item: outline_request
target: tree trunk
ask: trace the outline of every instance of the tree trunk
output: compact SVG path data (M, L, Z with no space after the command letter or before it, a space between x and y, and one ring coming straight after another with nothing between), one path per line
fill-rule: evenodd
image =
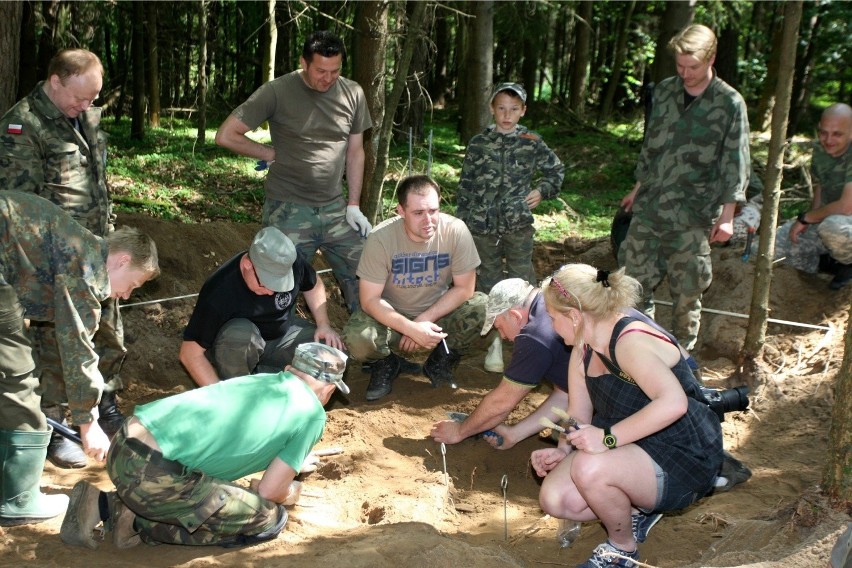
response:
M160 112L161 108L160 101L159 58L157 3L149 0L146 4L147 21L146 22L148 51L147 64L147 80L148 104L148 118L150 126L158 129L160 125Z
M634 0L627 3L626 11L618 26L617 39L611 74L601 106L601 110L598 116L597 124L600 125L607 121L612 111L616 91L619 86L623 64L626 58L627 44L632 17L636 2Z
M375 224L379 207L381 203L381 184L376 186L373 182L377 163L380 135L385 117L385 56L388 33L388 16L389 2L385 0L371 0L358 3L355 18L355 37L353 47L353 78L364 90L368 108L374 126L364 133L364 142L365 158L361 204L365 216Z
M802 10L802 0L792 0L784 4L782 51L780 58L778 79L775 94L776 102L773 109L771 134L763 194L764 200L759 231L759 251L756 263L749 321L743 348L740 358L744 370L742 378L752 390L762 385L762 375L758 376L754 371L764 343L769 311L769 295L775 244L775 233L779 204L787 121L790 108L793 73L796 57L796 47Z
M427 92L423 79L428 73L429 44L422 42L415 46L408 72L407 83L403 102L395 109L396 115L395 122L398 126L396 140L400 141L410 133L414 141L421 141L424 137L424 117L429 102L426 96ZM423 26L424 30L431 30L434 10L427 10ZM409 15L413 9L413 3L409 1L406 5L406 11Z
M435 58L430 80L429 91L433 106L441 109L445 108L450 83L448 74L449 60L448 56L451 51L449 18L445 11L440 11L435 14L434 28L435 32Z
M719 32L717 53L714 65L718 76L720 78L734 88L738 89L739 85L738 74L738 63L739 31L735 22L730 22Z
M132 38L131 42L132 64L132 82L133 86L131 120L131 138L137 140L143 140L145 135L145 92L144 77L145 73L144 40L144 20L145 10L143 2L133 2Z
M775 87L777 80L781 54L785 47L782 43L783 33L783 26L778 26L774 17L773 20L773 26L776 30L772 34L772 47L768 64L767 65L767 74L763 86L755 115L752 120L752 129L758 131L764 131L767 126L767 121L771 113L774 102Z
M36 12L35 5L30 2L23 2L23 11L20 40L18 51L19 57L18 83L16 100L22 98L31 91L39 81L37 73L37 51L32 47L36 45Z
M263 27L267 34L262 38L263 44L263 61L262 65L263 83L268 82L275 78L275 64L278 32L276 18L276 0L267 0L267 17Z
M462 145L466 145L472 137L483 130L487 126L490 114L488 106L488 102L493 81L493 20L494 4L493 0L483 0L473 3L474 18L471 24L470 40L465 54L467 73L462 79L466 84L460 135Z
M668 42L680 31L692 23L694 18L696 0L672 1L665 3L665 8L655 49L654 62L652 73L652 80L656 83L676 73L674 55L668 50Z
M1 2L0 7L0 53L5 54L0 60L0 75L6 79L0 84L0 115L4 114L18 100L18 71L20 50L21 26L23 14L23 7L21 2Z
M593 12L593 2L581 2L575 23L576 37L575 41L574 60L571 73L569 93L570 97L569 108L582 118L585 113L585 103L590 51L591 27Z
M813 70L813 63L821 27L823 20L822 7L817 7L818 12L810 18L807 27L808 35L804 52L798 60L795 71L792 93L791 111L787 128L787 137L792 136L796 131L800 116L805 112L809 98L809 87L811 80L811 74Z
M199 26L198 37L200 38L197 69L198 79L198 85L197 144L202 147L206 142L206 121L207 99L208 82L207 71L207 35L208 31L207 14L207 0L201 0L199 3Z
M839 510L849 510L852 505L852 307L850 309L845 336L844 358L836 377L835 388L835 397L829 434L828 453L822 477L822 487L829 498Z
M385 109L394 109L398 105L406 85L406 79L416 43L424 41L423 26L427 2L415 1L404 35L405 39L397 61L393 81L393 88L385 103ZM369 185L365 214L374 224L377 220L376 213L381 210L382 198L382 186L388 163L388 157L393 125L393 112L386 112L383 118L378 136L376 167Z

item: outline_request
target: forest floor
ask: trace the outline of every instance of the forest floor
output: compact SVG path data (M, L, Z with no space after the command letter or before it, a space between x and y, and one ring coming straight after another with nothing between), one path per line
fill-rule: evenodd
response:
M550 443L545 437L533 437L506 451L496 451L479 439L446 447L446 457L428 435L431 425L451 411L469 412L501 377L482 370L483 352L468 353L457 372L458 390L433 389L423 376L402 376L395 382L393 394L373 404L363 400L369 376L352 363L345 378L352 391L348 399L336 394L328 406L328 425L318 448L341 447L344 453L325 458L317 471L306 475L301 502L291 509L288 527L276 540L244 549L144 545L121 551L104 541L95 551L63 545L58 536L62 516L40 524L0 529L0 566L59 566L77 568L93 566L324 566L487 567L575 565L585 560L606 534L598 523L585 523L580 538L569 548L561 549L556 540L557 521L544 515L538 505L539 481L528 464L529 453ZM825 568L831 548L850 519L847 512L833 511L818 493L833 403L834 380L843 356L843 333L852 296L852 285L836 293L828 289L828 276L802 276L787 267L776 266L771 297L771 318L823 326L830 331L770 323L764 357L772 372L766 387L752 394L750 411L729 413L723 425L726 448L752 468L753 478L730 491L706 498L683 511L663 517L640 550L642 562L655 567L740 566ZM183 224L127 213L118 222L146 230L158 242L163 275L145 286L123 308L129 355L123 374L129 386L120 399L123 412L130 414L136 405L188 389L194 386L177 360L181 335L195 301L191 298L134 306L135 302L194 294L216 266L247 247L258 225L225 223ZM738 386L732 376L747 320L740 317L704 314L700 342L695 352L707 384L718 387ZM732 247L713 250L714 282L705 297L705 308L741 314L749 312L754 264L741 261L741 251ZM534 258L540 275L548 274L565 262L579 261L610 269L614 263L608 239L539 244ZM45 491L67 493L80 478L111 490L103 465L91 463L82 470L60 470L48 464L42 480ZM544 386L532 392L509 419L516 420L537 406L549 393ZM347 317L336 287L330 285L332 322L340 329ZM658 319L668 321L667 308L659 308ZM506 343L504 358L508 361L512 347ZM668 300L667 290L659 290L658 298Z

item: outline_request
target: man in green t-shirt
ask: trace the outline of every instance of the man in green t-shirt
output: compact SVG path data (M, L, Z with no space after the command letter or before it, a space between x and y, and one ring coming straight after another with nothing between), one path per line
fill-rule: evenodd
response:
M107 459L107 471L117 491L106 493L84 480L75 485L60 535L64 543L94 548L98 546L91 533L102 521L115 546L125 549L142 541L149 543L237 546L274 539L285 526L288 516L284 506L297 502L302 486L295 479L314 444L321 438L327 418L323 407L337 388L347 395L350 389L343 381L347 355L332 347L315 342L298 345L292 364L279 373L248 375L196 389L139 406L115 437ZM246 488L232 482L262 470L263 477Z

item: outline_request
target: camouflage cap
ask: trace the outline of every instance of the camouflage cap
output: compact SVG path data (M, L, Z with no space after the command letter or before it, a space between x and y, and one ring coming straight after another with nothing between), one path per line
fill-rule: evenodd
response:
M296 259L296 249L291 240L278 229L274 227L265 227L256 234L248 253L260 283L265 287L276 292L286 292L294 289L294 278L292 267Z
M527 98L527 94L524 88L519 83L513 83L507 82L505 83L501 83L496 86L490 98L489 103L493 103L495 97L502 91L510 91L516 94L522 101L525 105Z
M346 367L347 355L336 348L317 342L311 342L298 345L292 362L292 366L316 379L333 384L345 395L350 394L350 389L343 381L343 377Z
M503 280L494 285L489 294L486 309L485 321L480 335L486 335L492 327L497 316L513 307L523 305L530 293L535 287L524 280L519 278L512 278Z

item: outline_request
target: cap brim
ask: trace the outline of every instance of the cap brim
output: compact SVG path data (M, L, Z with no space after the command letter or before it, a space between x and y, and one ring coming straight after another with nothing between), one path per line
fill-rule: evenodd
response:
M348 386L343 381L338 379L332 384L335 384L337 388L341 393L345 395L349 395L350 394L350 390Z
M287 275L283 276L272 274L260 269L255 264L255 270L259 280L260 284L267 288L276 292L286 292L292 290L294 287L294 277L292 269L288 271Z
M489 332L493 326L495 321L498 314L493 314L493 315L486 313L485 321L481 332L481 336L485 336Z

